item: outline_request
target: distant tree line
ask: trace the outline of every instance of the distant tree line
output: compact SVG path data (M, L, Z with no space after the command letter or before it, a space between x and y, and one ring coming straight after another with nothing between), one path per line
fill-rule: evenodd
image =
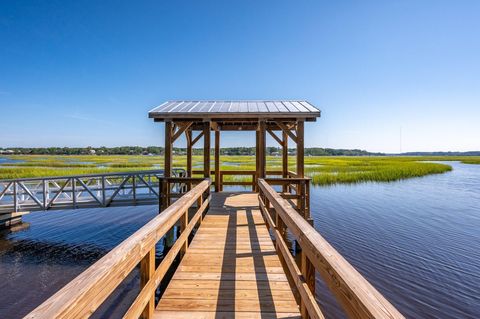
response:
M0 154L7 155L11 155L15 154L20 155L108 155L164 155L164 147L152 146L145 147L137 146L121 146L119 147L86 147L82 148L70 147L55 147L33 148L20 148L16 147L8 148L0 148ZM315 148L305 148L305 156L356 156L379 155L385 155L382 153L372 153L362 150L357 150L321 148L313 147ZM229 147L220 149L221 155L255 155L255 147ZM281 155L282 151L279 147L267 147L266 150L267 155L275 156L276 155ZM174 148L173 152L178 155L186 154L186 148ZM201 155L203 152L203 148L193 148L193 155ZM289 155L296 154L296 148L288 148Z

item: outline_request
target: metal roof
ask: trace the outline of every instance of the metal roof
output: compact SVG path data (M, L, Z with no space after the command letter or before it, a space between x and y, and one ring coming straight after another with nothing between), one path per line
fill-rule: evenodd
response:
M320 115L320 111L307 101L168 101L149 111L149 117L160 120L169 119L177 119L232 118L303 118L313 120Z

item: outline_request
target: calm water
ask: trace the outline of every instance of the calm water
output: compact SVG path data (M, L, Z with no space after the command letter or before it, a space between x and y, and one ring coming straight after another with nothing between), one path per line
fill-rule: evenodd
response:
M312 211L316 227L329 242L341 253L408 318L480 318L480 166L448 163L454 167L454 172L392 183L371 183L312 188ZM0 318L20 318L156 215L156 206L139 207L41 212L33 213L23 218L30 225L16 232L0 234L0 312ZM134 272L123 285L99 313L122 313L138 288L138 274ZM330 296L323 291L319 282L318 297L327 313L334 318L342 318L342 313Z
M146 223L157 214L158 206L123 207L104 209L85 209L61 211L37 212L24 216L25 229L10 233L0 233L0 291L2 292L0 300L0 318L21 318L97 260ZM127 306L125 302L130 296L137 292L138 284L138 273L134 272L122 285L127 290L117 292L99 313L115 313L125 311Z
M314 213L315 225L322 235L406 316L412 318L480 318L480 166L448 162L455 169L449 173L392 183L368 183L357 185L342 185L314 188L312 192L312 209ZM328 297L319 292L319 298L334 317L342 317Z

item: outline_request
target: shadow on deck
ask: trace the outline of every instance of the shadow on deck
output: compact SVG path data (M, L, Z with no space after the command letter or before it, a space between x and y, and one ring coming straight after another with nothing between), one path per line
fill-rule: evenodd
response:
M233 193L223 192L213 194L210 208L158 305L155 313L156 317L170 318L300 318L299 309L259 208L258 193Z

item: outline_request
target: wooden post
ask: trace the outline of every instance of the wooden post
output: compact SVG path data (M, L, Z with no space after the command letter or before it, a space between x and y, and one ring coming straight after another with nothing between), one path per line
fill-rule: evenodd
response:
M172 122L170 121L166 121L165 124L165 147L164 162L165 160L164 169L164 176L167 177L171 177L172 173Z
M288 134L282 130L282 143L283 141L282 148L282 177L287 179L288 175ZM282 191L287 193L288 189L288 184L287 186L286 184L282 186Z
M184 232L188 225L188 209L187 209L180 218L180 233L182 234ZM186 252L188 247L188 238L182 246L181 252L181 256L185 255Z
M203 127L204 133L204 137L203 135L204 141L204 177L206 178L210 178L210 170L211 172L210 165L210 122L204 122L204 129Z
M215 192L223 191L222 190L220 170L220 132L218 128L215 131L215 182Z
M190 128L186 130L185 135L186 133L187 149L187 175L188 177L192 177L192 136L192 132L191 128Z
M155 271L155 245L143 258L140 263L140 277L141 283L140 281L141 290L145 286L152 277ZM148 319L153 318L153 316L155 305L155 295L153 292L141 316L142 319Z
M71 178L71 182L72 198L72 205L75 210L76 207L76 183L75 178ZM67 182L68 184L68 181Z
M253 189L251 189L255 192L258 192L259 188L258 188L259 168L260 167L259 160L260 153L259 148L260 150L259 139L260 134L259 132L259 128L258 126L256 132L255 130L256 136L256 151L255 155L256 163L255 169L256 167L256 171L253 182L254 184Z
M13 183L13 196L14 208L14 212L17 212L18 210L18 192L17 183L15 180Z
M297 173L297 177L302 178L304 177L304 121L302 120L298 120L297 123Z
M266 125L265 121L261 120L259 123L259 142L258 140L259 148L259 153L258 157L259 163L258 171L260 179L261 178L265 178L266 176Z

